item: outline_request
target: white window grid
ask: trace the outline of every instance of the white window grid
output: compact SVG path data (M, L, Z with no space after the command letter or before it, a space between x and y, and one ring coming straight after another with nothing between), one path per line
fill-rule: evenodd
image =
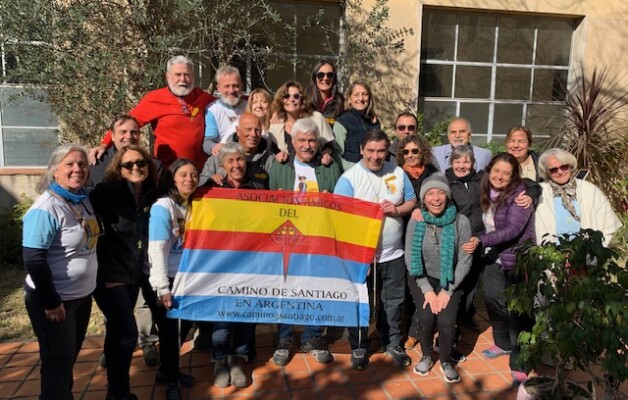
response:
M497 51L499 43L499 25L495 26L493 49L493 58L491 62L471 62L458 60L458 45L460 24L457 19L455 27L453 60L449 61L434 59L421 59L421 63L436 65L452 66L451 97L440 96L436 97L429 96L421 97L422 101L455 103L455 116L460 115L461 103L486 103L489 107L487 132L473 132L480 135L485 134L487 143L491 141L494 136L503 137L503 134L495 134L493 131L495 104L514 104L523 106L521 124L525 127L528 105L562 105L563 101L548 101L532 100L535 74L535 70L552 70L565 71L569 74L570 66L572 62L572 52L570 51L568 66L561 66L536 64L536 59L538 39L538 23L534 28L532 63L527 64L501 63L497 62ZM479 98L455 98L456 78L456 70L458 66L491 67L491 85L489 98L485 99ZM512 67L530 70L529 99L525 100L495 99L497 67ZM547 137L548 135L539 134L539 137Z

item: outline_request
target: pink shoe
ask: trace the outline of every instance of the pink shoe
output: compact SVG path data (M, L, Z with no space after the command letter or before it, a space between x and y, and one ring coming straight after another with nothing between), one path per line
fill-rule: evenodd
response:
M512 382L513 387L517 387L518 386L527 380L528 376L526 373L519 371L511 371L511 375L513 380L513 384Z
M498 345L494 345L483 351L482 352L483 356L490 359L493 359L503 355L507 355L511 353L511 351L504 350L497 346Z

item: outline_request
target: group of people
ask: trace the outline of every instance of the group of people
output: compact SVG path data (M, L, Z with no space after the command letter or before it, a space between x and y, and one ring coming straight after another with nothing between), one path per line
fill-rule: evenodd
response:
M514 271L517 245L529 239L539 242L586 228L602 230L607 244L620 224L604 194L591 183L575 178L576 159L562 149L550 149L539 157L531 150L532 134L526 127L515 126L506 137L507 152L492 156L488 150L470 145L471 127L466 118L453 118L448 127L448 143L432 148L417 130L417 116L404 112L395 119L393 141L382 129L369 85L356 80L342 96L333 63L325 60L315 64L308 89L294 81L285 82L272 97L265 89L254 89L245 101L238 69L226 65L215 74L219 99L194 86L194 64L183 55L169 59L166 74L168 86L148 93L130 113L116 117L101 146L89 151L75 144L62 145L53 152L41 188L42 194L24 216L23 253L28 274L25 284L27 309L41 348L41 399L72 398L72 368L85 336L93 297L106 318L104 353L107 362L108 400L137 399L130 391L130 363L139 335L133 308L141 291L156 324L160 346L160 360L156 380L166 385L166 399L180 399L180 387L193 385L194 378L179 370L179 350L193 324L165 316L173 304L171 289L181 261L185 222L191 196L199 186L307 192L329 192L380 204L384 217L379 244L368 277L372 307L378 308L377 328L387 355L396 366L407 367L412 363L405 351L420 343L423 355L413 370L420 375L429 375L437 352L445 381L461 381L455 366L466 359L456 348L461 324L475 327L473 300L479 284L483 282L486 305L496 343L482 352L489 359L509 354L513 382L525 381L527 372L518 359L518 333L532 325L528 316L509 314L505 300L505 288L523 278ZM252 382L242 365L255 358L255 324L216 322L210 328L215 385L245 387ZM278 325L277 347L271 360L280 367L288 364L295 344L323 365L334 361L325 341L322 326L306 326L298 342L290 325ZM361 371L368 367L368 326L348 328L352 367ZM154 157L138 144L140 127L151 123L154 140ZM408 332L402 330L403 309L411 307Z

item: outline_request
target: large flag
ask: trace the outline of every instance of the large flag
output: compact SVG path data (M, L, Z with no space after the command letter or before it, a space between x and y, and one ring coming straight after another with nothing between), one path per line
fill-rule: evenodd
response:
M326 193L303 193L284 191L266 191L214 188L198 190L192 202L191 213L186 224L184 251L173 288L174 308L168 313L170 317L190 320L277 323L334 326L368 326L369 306L366 277L379 240L383 214L378 204Z

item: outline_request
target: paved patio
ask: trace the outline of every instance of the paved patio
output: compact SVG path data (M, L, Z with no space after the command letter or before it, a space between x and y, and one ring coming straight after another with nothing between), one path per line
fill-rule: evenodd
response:
M316 363L311 356L298 353L285 368L278 368L269 360L274 350L274 326L259 325L257 331L258 360L247 366L253 377L253 385L240 390L232 387L223 389L213 386L212 378L213 374L209 352L192 350L191 342L186 342L183 349L182 364L184 371L196 377L196 383L189 389L183 389L183 399L275 399L279 400L294 399L369 399L472 399L476 400L493 399L515 399L516 391L512 388L507 356L488 361L479 354L492 344L491 330L485 316L480 316L481 333L464 331L460 348L462 353L467 355L467 361L457 366L463 381L456 384L449 384L444 381L437 363L428 377L423 377L413 374L411 369L421 357L420 346L408 352L413 361L412 367L400 368L393 366L384 353L371 354L369 368L364 371L355 371L350 368L350 352L346 339L339 339L330 345L336 361L326 366ZM36 399L39 392L39 358L37 341L0 343L0 399ZM74 370L75 381L74 385L75 399L104 399L106 391L106 372L96 363L102 351L103 336L93 336L86 339ZM140 352L134 354L131 370L132 391L142 400L164 399L165 387L154 384L156 368L144 366ZM580 371L570 373L570 379L580 383L588 382L588 375ZM622 387L621 399L628 399L628 381ZM550 369L538 371L548 374Z

